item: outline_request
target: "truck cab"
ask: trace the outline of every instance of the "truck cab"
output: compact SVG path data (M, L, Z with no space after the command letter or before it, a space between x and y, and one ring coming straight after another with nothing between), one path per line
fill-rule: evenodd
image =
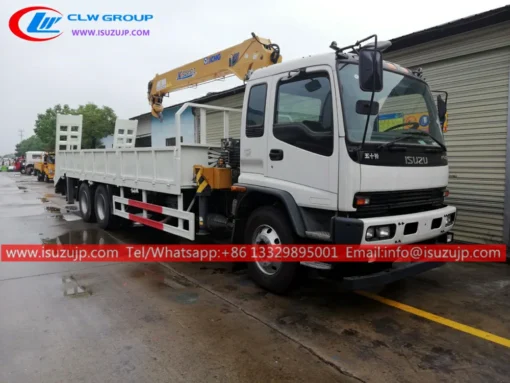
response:
M41 161L35 163L34 168L34 173L37 177L37 180L40 182L44 181L45 182L50 182L53 180L55 172L55 153L44 153Z
M282 236L295 242L322 241L343 244L405 244L431 242L452 242L456 208L446 204L448 176L448 161L440 114L428 85L417 73L392 63L381 61L379 77L380 90L364 90L359 77L366 77L357 54L330 53L282 63L256 71L247 83L242 117L239 184L247 188L247 192L239 204L240 211L252 211L245 206L257 206L269 196L274 196L276 210L264 212L257 227L249 227L246 239L252 243L284 243L277 228L264 221L270 221L282 231ZM252 265L254 277L266 285L280 269L293 267L285 263L278 264ZM411 264L403 274L411 275L439 265L434 264ZM365 287L378 279L373 276L353 279L352 288ZM306 264L321 269L332 269L343 265ZM275 220L277 209L286 212ZM287 233L286 223L292 228L292 234ZM403 275L401 270L394 273L396 278Z

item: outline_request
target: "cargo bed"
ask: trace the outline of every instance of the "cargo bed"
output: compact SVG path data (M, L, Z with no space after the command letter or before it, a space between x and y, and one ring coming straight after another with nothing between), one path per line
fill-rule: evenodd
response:
M182 189L195 188L196 184L193 175L193 165L208 165L208 152L211 146L200 144L181 144L180 147L152 148L100 149L73 151L59 151L57 164L59 174L79 180L84 180L149 191L179 195Z

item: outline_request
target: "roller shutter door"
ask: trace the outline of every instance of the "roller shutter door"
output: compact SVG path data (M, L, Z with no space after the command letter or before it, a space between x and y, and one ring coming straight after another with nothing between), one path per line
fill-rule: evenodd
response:
M450 171L448 203L457 207L458 211L457 221L454 231L458 240L477 243L496 243L503 242L503 227L505 184L506 146L508 123L508 106L510 59L510 50L508 36L510 29L508 24L488 28L477 37L472 31L470 39L457 36L449 42L445 41L441 46L438 42L423 44L422 50L417 46L409 48L409 54L404 50L389 54L387 58L410 68L422 67L425 78L432 90L446 90L449 94L448 102L449 122L448 131L445 135L448 152ZM483 51L482 39L491 37L485 46L488 50ZM506 43L501 39L500 34L506 34L507 38ZM455 56L456 51L462 56ZM466 46L473 48L472 52Z
M503 242L503 227L507 126L510 59L510 48L502 48L495 50L448 60L424 66L425 75L432 89L443 89L448 91L449 129L445 136L447 145L450 168L449 189L451 193L448 203L458 207L458 218L455 229L457 240L481 243Z
M206 120L207 122L207 143L219 146L222 138L223 138L223 130L224 126L223 119L223 112L216 112L208 111ZM204 103L210 105L233 108L242 109L244 94L244 92L235 95L229 96L209 102ZM231 113L229 115L229 127L230 137L240 139L241 113Z

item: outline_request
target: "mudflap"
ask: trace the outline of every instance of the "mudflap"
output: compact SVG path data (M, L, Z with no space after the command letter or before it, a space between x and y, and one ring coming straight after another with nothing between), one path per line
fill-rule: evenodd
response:
M54 188L55 189L55 193L58 194L65 195L66 193L66 182L65 178L61 177L57 182Z

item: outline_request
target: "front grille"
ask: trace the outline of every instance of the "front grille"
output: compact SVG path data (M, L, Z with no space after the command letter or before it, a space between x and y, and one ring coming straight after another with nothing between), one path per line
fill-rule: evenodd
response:
M359 193L355 196L369 197L371 202L367 205L358 207L354 216L361 218L392 215L407 214L430 210L442 207L444 204L444 188L435 188L433 189L427 189L403 191L385 192L367 192Z

